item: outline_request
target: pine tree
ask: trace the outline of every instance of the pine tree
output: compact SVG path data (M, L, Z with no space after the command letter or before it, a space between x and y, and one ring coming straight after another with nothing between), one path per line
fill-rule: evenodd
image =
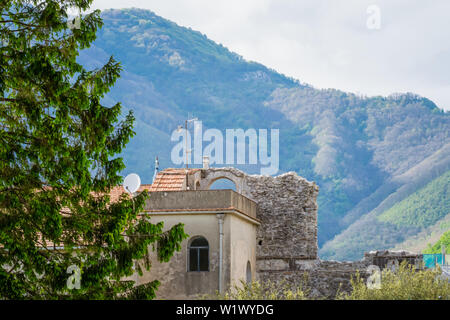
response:
M87 47L95 40L96 32L103 24L98 10L74 19L68 17L68 9L74 7L85 13L93 0L2 0L0 4L0 272L0 299L97 299L154 298L159 281L136 287L132 281L123 281L135 271L141 273L144 267L149 269L148 247L158 251L158 260L168 261L185 237L182 223L167 231L163 231L163 223L152 224L149 219L139 215L149 194L143 192L133 198L122 195L119 201L111 203L109 193L112 187L121 183L120 171L125 168L121 157L117 157L134 134L133 129L134 116L131 112L122 116L120 103L107 107L100 102L119 77L121 65L111 57L103 67L88 71L76 61L79 51ZM78 286L77 278L79 269L81 278Z

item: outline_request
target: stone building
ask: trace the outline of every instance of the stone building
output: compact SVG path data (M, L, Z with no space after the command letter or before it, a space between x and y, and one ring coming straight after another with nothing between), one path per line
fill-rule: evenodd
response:
M157 292L157 297L165 299L179 299L194 298L200 294L212 294L242 280L249 282L255 280L256 266L256 232L260 222L256 218L256 203L232 190L202 190L194 191L158 191L152 192L144 214L150 215L153 223L163 221L166 229L178 223L183 223L185 232L189 235L189 239L183 241L181 251L175 253L168 263L158 263L153 251L151 271L142 277L136 277L137 283L145 283L157 278L162 283Z
M151 192L143 214L151 216L152 222L164 221L165 230L177 223L183 223L190 238L182 242L182 250L175 253L168 263L158 263L156 257L151 257L152 268L141 277L135 275L133 280L140 284L158 279L161 283L156 296L160 299L188 299L225 290L241 281L286 281L290 284L297 285L304 280L304 273L308 274L308 286L312 297L334 298L338 290L349 291L351 278L358 270L363 277L367 277L366 269L371 264L379 265L388 263L392 257L400 257L412 261L418 257L411 253L382 251L366 253L364 260L351 262L321 261L318 256L317 231L317 205L318 185L290 172L275 177L269 176L249 175L235 168L205 168L201 169L168 169L158 172L152 185L140 187ZM211 186L217 181L223 179L230 181L234 190L211 190Z
M158 279L162 282L156 297L165 299L194 298L202 294L213 294L217 291L223 291L241 281L250 281L263 278L269 273L273 274L283 270L287 266L317 259L317 209L316 200L318 189L316 185L292 172L275 177L250 175L234 168L209 168L205 169L167 169L158 173L152 185L143 187L150 192L150 197L142 214L149 215L154 223L164 221L166 230L177 223L183 223L189 238L182 243L182 250L176 253L168 263L158 263L155 258L150 271L141 277L135 274L134 279L138 284ZM222 178L232 182L235 190L209 190L212 184Z

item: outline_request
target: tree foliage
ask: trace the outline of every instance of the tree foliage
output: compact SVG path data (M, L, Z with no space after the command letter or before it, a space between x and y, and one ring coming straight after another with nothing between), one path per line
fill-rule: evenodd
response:
M185 236L181 223L164 233L162 223L153 224L146 218L137 216L144 205L148 194L143 192L133 198L122 195L119 201L111 204L109 194L112 187L121 182L120 171L124 169L123 159L117 156L134 134L133 129L134 116L131 112L121 118L121 103L106 107L100 102L119 77L121 66L112 56L105 65L95 70L87 70L75 60L80 50L89 47L102 23L99 10L81 16L79 27L69 28L67 11L72 6L85 12L93 0L3 0L0 4L0 276L0 299L51 299L74 298L108 299L125 298L153 298L158 285L158 280L137 288L132 281L122 281L126 277L149 267L148 248L152 243L161 261L167 261L179 247ZM81 288L70 290L67 285L69 266L75 266L81 269Z
M398 245L397 249L407 249L401 245L407 246L405 242L414 239L422 232L431 235L432 229L444 230L448 229L448 225L441 223L445 217L449 217L450 202L449 185L450 172L449 170L431 181L408 196L403 198L399 195L399 200L385 210L374 210L362 218L322 248L321 253L328 259L338 259L345 256L348 260L362 258L362 253L375 249L380 250L392 248ZM391 201L396 195L391 193L390 197Z
M212 298L219 300L308 300L309 290L305 285L307 281L307 276L304 276L302 280L298 286L292 285L284 281L277 283L269 281L265 282L255 281L249 283L242 281L237 285L235 285L222 294L218 293ZM209 298L208 296L199 298Z
M450 171L448 171L425 186L409 196L405 199L397 203L378 217L379 221L388 222L402 226L415 226L423 228L432 225L447 215L450 211Z
M442 247L443 245L447 253L448 252L450 251L450 230L446 232L445 232L440 238L434 245L428 244L427 250L426 248L423 252L423 253L430 254L437 254L442 253Z

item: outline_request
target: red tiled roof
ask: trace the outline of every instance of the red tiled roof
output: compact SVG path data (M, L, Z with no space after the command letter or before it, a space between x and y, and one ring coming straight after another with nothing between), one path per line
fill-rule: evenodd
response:
M183 190L183 186L186 178L186 174L191 174L201 169L179 169L169 168L157 173L155 180L151 186L149 190L150 192L159 191L179 191Z
M141 192L146 189L148 192L165 191L182 191L183 187L186 177L186 173L191 174L202 169L169 168L162 171L158 172L153 184L149 184L141 185L137 192ZM122 186L117 186L112 188L110 194L110 199L112 203L118 201L121 195L126 192Z

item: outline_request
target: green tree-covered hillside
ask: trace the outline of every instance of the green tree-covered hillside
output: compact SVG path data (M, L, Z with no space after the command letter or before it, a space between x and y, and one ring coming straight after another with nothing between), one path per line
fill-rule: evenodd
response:
M327 256L333 258L338 255L350 259L355 259L360 258L360 252L375 250L389 249L399 243L405 243L409 238L418 234L428 228L438 224L442 224L450 215L450 199L449 195L450 177L450 170L385 211L378 215L376 209L353 224L346 230L324 246L321 251ZM397 247L396 249L406 249ZM449 224L443 224L448 227Z
M378 217L379 221L387 222L399 225L400 226L416 226L421 228L430 226L443 217L450 213L450 171L448 171L437 179L434 180L425 187L419 190L404 200L396 204Z
M319 90L297 80L289 78L258 63L248 61L197 31L182 27L147 10L126 9L120 10L106 10L102 14L105 23L92 47L80 54L79 61L90 67L103 64L110 54L123 63L124 71L116 86L105 98L105 104L122 101L125 109L133 110L136 117L136 136L131 140L123 154L127 168L122 173L138 172L145 183L151 183L154 158L158 154L162 168L175 166L170 160L170 153L174 143L170 141L171 132L191 114L203 121L204 128L217 128L223 132L228 128L280 129L280 172L293 171L319 185L319 246L323 245L378 206L391 195L401 190L395 202L399 202L447 170L450 163L449 139L450 117L428 99L414 94L396 94L386 97L366 97L331 89ZM259 166L240 165L236 167L251 173L259 173ZM335 258L340 259L346 258L346 254L336 253ZM379 246L384 241L374 241L373 246ZM360 248L354 251L361 257L363 253ZM360 231L361 242L366 234Z

